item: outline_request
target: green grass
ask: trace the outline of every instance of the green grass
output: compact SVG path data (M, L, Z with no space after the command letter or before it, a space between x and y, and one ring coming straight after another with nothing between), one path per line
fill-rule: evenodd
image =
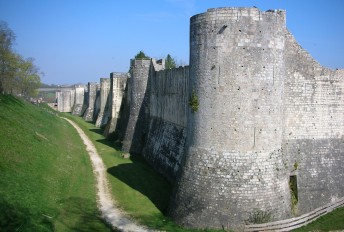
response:
M344 207L335 210L321 217L317 220L313 222L306 226L300 228L292 231L298 232L313 231L326 231L343 230L344 228Z
M64 120L57 117L54 111L47 107L42 105L38 107L26 102L8 95L0 95L0 231L111 231L101 218L96 206L95 181L88 155L82 142L75 129Z

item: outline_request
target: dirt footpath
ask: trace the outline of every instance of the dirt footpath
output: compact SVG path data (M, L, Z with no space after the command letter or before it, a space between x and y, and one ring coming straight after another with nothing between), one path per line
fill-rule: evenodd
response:
M86 146L86 149L90 157L92 164L94 173L96 178L97 192L97 197L98 207L100 210L104 219L115 229L122 231L128 232L132 232L151 231L144 227L137 224L124 215L124 213L119 210L114 203L108 184L106 177L106 168L100 156L99 156L95 147L91 141L78 125L77 125L72 121L66 118L62 118L66 120L76 129L83 141Z

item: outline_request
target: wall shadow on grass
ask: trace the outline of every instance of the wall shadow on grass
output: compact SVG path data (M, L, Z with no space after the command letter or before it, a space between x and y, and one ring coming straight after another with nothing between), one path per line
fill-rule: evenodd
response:
M116 232L111 227L111 226L106 223L101 216L100 212L96 208L95 203L87 199L78 197L71 197L58 202L63 206L60 210L59 216L58 216L57 220L67 228L72 231L79 231L83 232L94 231L99 231Z
M132 188L138 191L144 195L151 200L151 201L163 214L167 214L167 208L169 203L169 199L171 191L171 184L161 176L157 173L150 167L148 165L141 156L134 156L130 158L134 163L128 163L122 164L108 168L107 172Z
M107 137L108 138L100 139L96 140L96 141L108 146L117 150L120 150L121 144L117 142L113 142L115 141L114 135L112 134ZM104 129L105 128L98 128L94 129L89 129L91 132L96 133L102 135L103 135Z
M89 129L90 131L101 135L103 134L104 129L100 128L96 128L94 129Z

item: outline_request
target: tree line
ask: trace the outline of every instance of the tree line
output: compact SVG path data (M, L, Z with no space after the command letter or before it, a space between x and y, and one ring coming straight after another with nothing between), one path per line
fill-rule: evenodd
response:
M165 69L170 69L175 68L177 67L177 64L174 58L169 54L168 54L165 59ZM149 59L150 57L146 55L143 51L140 51L139 53L135 55L135 59ZM183 66L183 64L179 64L181 65L178 65L179 66Z
M13 45L15 41L15 35L13 31L9 28L6 22L0 20L0 94L13 94L20 95L24 97L31 97L37 95L37 90L40 86L41 82L39 74L39 69L34 63L34 58L25 58L21 55L17 53L13 50Z

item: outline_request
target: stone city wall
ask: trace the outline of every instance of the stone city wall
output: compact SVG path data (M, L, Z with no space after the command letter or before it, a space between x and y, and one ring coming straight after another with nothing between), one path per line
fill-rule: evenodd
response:
M189 67L181 67L174 69L169 69L156 72L151 77L149 83L150 92L149 119L148 137L143 151L143 155L150 164L161 174L171 181L175 180L177 173L179 169L184 152L185 141L186 137L186 129L188 105L188 89Z
M298 196L297 213L302 214L336 200L343 196L344 190L344 185L340 183L344 177L343 167L344 135L344 70L331 70L322 66L318 63L304 50L298 44L291 34L287 32L286 41L286 58L287 76L285 84L284 143L284 153L286 160L287 167L290 172L290 176L294 176L297 180Z
M128 86L127 97L128 101L127 106L129 108L127 112L129 115L124 116L128 118L122 142L122 150L135 154L141 154L145 142L147 137L148 129L147 125L148 125L149 97L149 85L147 85L149 77L158 69L162 68L163 64L161 64L153 59L131 59L130 77L128 81Z
M129 77L129 73L119 73L114 72L110 74L110 90L109 94L108 111L109 113L108 118L108 122L104 131L104 135L107 136L116 132L116 127L119 131L119 125L116 125L120 118L120 113L121 109L122 109L122 113L123 111L125 103L125 99L124 97L126 94L125 90L126 92L127 81ZM121 116L124 117L124 112Z
M57 110L61 112L70 112L72 111L73 103L73 91L59 91L61 92L56 92L57 104Z
M95 125L98 127L104 127L107 123L109 115L109 107L110 103L109 101L110 83L110 79L108 78L100 78L100 89L99 94L100 108L99 112Z
M85 95L85 91L84 87L80 87L76 86L75 89L75 101L72 113L74 115L81 116L83 114L82 110L83 108Z
M87 103L87 107L83 117L85 121L95 121L95 106L97 94L97 83L93 82L89 82L88 85Z
M343 197L344 134L344 70L331 70L323 67L304 51L286 28L286 15L284 10L271 10L263 12L256 8L227 8L210 9L190 18L190 66L164 70L164 62L147 59L131 59L130 75L122 73L111 73L109 100L105 105L109 110L108 122L105 128L105 135L115 134L114 139L122 142L122 150L137 155L141 154L153 168L175 184L168 215L180 225L195 228L222 228L243 229L245 221L257 210L271 214L274 220L283 219L306 213ZM96 100L96 84L89 84L88 96L83 103L88 106L84 118L89 121L94 120L94 108ZM65 110L64 101L60 100L60 111ZM70 99L69 95L60 93L60 98ZM104 105L101 99L98 107L101 112Z

